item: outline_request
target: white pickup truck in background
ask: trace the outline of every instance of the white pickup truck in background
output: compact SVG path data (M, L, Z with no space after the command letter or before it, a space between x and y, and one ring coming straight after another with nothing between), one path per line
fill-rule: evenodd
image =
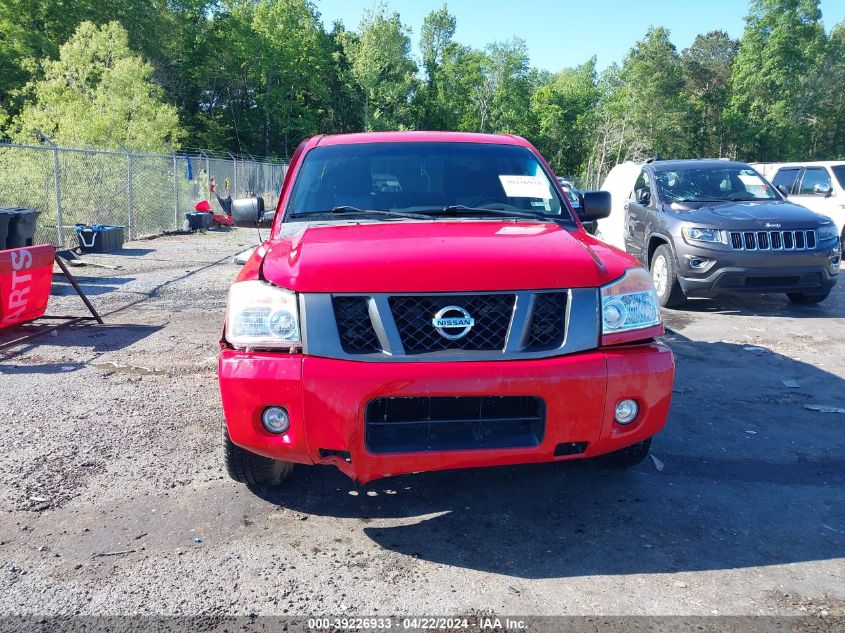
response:
M816 161L814 162L768 163L751 163L751 166L776 187L789 201L831 218L836 225L842 240L845 241L845 161Z

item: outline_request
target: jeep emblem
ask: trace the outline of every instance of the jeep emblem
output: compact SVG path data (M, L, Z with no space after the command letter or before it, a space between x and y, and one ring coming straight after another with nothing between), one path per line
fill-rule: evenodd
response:
M768 222L764 224L765 229L766 228L777 229L781 229L781 224L777 223L770 223Z
M474 320L468 312L462 307L452 305L443 308L436 313L432 320L432 324L438 333L445 338L452 340L460 339L467 335L475 324Z

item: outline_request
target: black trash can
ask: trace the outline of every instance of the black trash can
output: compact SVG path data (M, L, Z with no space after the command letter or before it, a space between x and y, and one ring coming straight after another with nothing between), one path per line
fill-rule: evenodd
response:
M36 228L36 221L40 211L29 209L20 208L12 210L6 241L6 248L8 249L25 247L34 245L34 239Z
M212 227L213 214L204 212L186 212L185 217L188 223L188 227L190 231L202 230Z
M123 230L123 226L89 225L76 224L75 228L77 235L80 251L90 253L104 253L121 249L124 241Z
M7 241L9 225L12 217L12 209L6 208L0 208L0 251L7 249Z

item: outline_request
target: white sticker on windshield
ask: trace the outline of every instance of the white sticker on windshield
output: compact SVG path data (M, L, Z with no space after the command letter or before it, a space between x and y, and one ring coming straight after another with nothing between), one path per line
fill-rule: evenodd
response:
M516 175L500 175L499 178L503 188L507 197L528 198L537 198L547 200L552 199L552 195L547 180L540 176Z

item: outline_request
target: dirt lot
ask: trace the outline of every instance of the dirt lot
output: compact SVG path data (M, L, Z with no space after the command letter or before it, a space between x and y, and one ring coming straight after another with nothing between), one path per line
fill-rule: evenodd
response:
M688 310L667 312L668 342L676 353L678 373L670 421L652 448L665 467L660 473L651 460L627 472L608 472L583 462L390 477L359 488L332 468L299 468L282 494L260 498L223 476L218 448L221 409L216 383L216 353L227 288L237 271L230 257L255 240L253 231L130 242L120 256L90 257L119 269L85 267L75 271L109 323L66 330L0 360L0 614L450 614L489 612L523 614L844 614L845 591L845 414L810 411L805 405L845 406L845 289L841 284L821 306L797 308L781 297L696 301ZM68 286L56 284L50 313L83 313Z

